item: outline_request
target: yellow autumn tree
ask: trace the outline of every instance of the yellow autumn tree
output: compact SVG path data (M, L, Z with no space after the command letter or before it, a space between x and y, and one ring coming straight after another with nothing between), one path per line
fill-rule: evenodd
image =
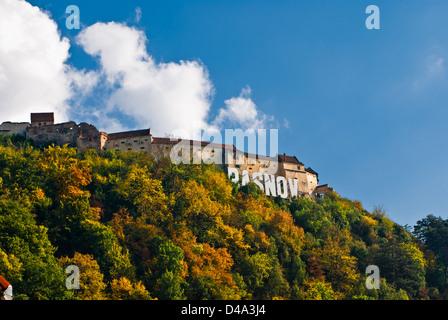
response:
M332 288L331 284L328 283L324 281L318 280L317 281L305 282L305 290L303 295L303 299L306 300L334 300L336 296L335 293Z
M160 180L152 179L151 174L148 169L148 168L137 165L130 166L128 175L125 179L121 181L117 187L117 191L128 201L134 205L137 209L138 215L150 223L166 225L172 221L172 213L168 210L169 198L164 193Z
M332 284L332 288L336 291L340 293L343 297L352 295L359 281L359 274L356 269L357 259L350 255L350 247L346 244L351 238L347 230L341 234L334 234L326 239L323 246L312 251L319 259L319 263L325 274L325 279Z
M133 284L130 280L125 277L121 277L118 279L113 279L111 283L111 300L150 300L151 296L141 281Z
M88 185L91 181L90 169L83 160L82 162L76 158L76 149L67 147L65 144L63 147L57 146L56 147L50 146L43 150L43 155L40 157L39 166L46 177L54 185L55 199L60 200L64 203L70 202L77 198L84 196L90 196L90 193L82 188Z
M187 229L175 236L174 242L183 249L184 258L187 269L185 275L190 283L195 287L207 288L203 291L209 292L210 296L204 297L193 297L191 298L222 299L241 299L241 293L232 275L231 269L234 262L231 255L226 248L214 248L207 243L197 243L195 236Z
M59 263L65 268L70 265L76 265L79 269L79 289L73 289L76 298L82 300L103 300L108 298L105 292L106 285L103 280L104 276L101 272L98 264L92 255L75 252L74 256L72 258L66 257L62 257L58 259Z
M304 241L304 233L303 229L295 225L292 216L288 213L284 211L280 210L276 210L273 214L268 221L268 227L273 230L285 245L292 249L294 254L299 255Z

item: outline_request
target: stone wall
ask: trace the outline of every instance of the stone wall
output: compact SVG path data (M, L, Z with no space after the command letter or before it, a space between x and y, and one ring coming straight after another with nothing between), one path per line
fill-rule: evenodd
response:
M107 140L105 143L105 150L118 150L123 152L128 151L136 151L151 152L151 142L152 138L149 128L144 130L139 130L108 134L107 136Z
M327 193L331 192L335 192L337 196L341 196L337 193L335 191L335 190L327 184L319 186L314 190L313 194L315 198L318 198L325 197Z
M27 127L26 134L27 139L32 140L37 145L41 145L45 146L53 143L56 145L60 145L68 144L69 146L76 147L80 150L93 149L99 152L104 149L104 141L105 143L104 133L98 131L95 126L85 123L81 123L78 125L74 122L68 122L59 124L37 127Z
M0 134L18 134L24 136L26 136L26 129L30 124L27 122L17 122L19 123L11 122L3 122L0 126Z

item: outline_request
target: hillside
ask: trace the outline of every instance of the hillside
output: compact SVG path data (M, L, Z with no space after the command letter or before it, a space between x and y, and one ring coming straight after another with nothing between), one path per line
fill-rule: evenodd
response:
M266 198L252 183L242 188L230 183L223 172L211 165L172 165L168 158L156 161L147 153L108 151L99 154L94 151L76 152L74 148L60 147L36 148L17 136L0 136L0 272L14 287L14 299L432 299L443 298L440 267L431 251L409 231L393 222L380 210L366 211L360 203L331 194L317 201L300 198L289 202L279 198ZM379 266L381 277L380 290L368 290L365 285L367 265ZM67 290L65 267L74 264L80 268L80 290Z

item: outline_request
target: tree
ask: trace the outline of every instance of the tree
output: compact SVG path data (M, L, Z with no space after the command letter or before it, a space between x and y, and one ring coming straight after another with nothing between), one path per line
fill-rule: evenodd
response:
M120 278L112 280L111 285L111 299L116 300L150 300L151 296L150 295L141 281L133 284L130 280L125 277L120 277Z
M290 205L290 210L294 219L295 224L303 228L305 232L310 232L314 236L321 237L325 229L329 227L331 223L331 215L325 211L323 207L309 199L303 198L294 198Z
M377 249L372 249L373 263L379 267L381 276L396 285L399 289L403 289L411 296L416 296L419 290L425 286L425 261L424 256L420 249L413 243L407 243L399 242L395 237L391 235L386 243Z
M120 245L117 238L113 232L111 227L103 224L97 221L85 220L81 222L71 225L70 235L74 238L70 240L72 248L84 254L92 254L96 260L107 281L112 281L110 279L122 277L133 278L135 273L134 266L131 264L129 250Z
M303 295L303 299L306 300L334 300L336 296L336 295L332 288L331 284L327 283L326 282L317 280L318 281L306 282L305 285L306 289Z
M314 252L317 256L320 265L325 274L325 279L332 284L332 288L336 291L340 292L343 296L349 296L353 294L353 290L359 280L359 275L356 268L357 260L356 258L350 255L350 250L348 246L345 242L349 241L350 237L346 230L339 234L335 234L332 238L327 238L323 246L314 250Z
M184 291L181 285L182 281L179 275L179 273L166 270L158 280L156 287L158 287L158 295L159 299L164 300L181 300L185 299Z
M56 250L49 241L47 233L47 228L36 224L34 217L29 208L16 201L8 199L4 199L0 198L0 258L2 262L0 270L10 277L8 280L14 286L15 299L62 299L70 297L70 293L65 288L65 274L54 256Z
M70 202L77 198L91 195L86 191L81 188L91 183L90 168L86 166L85 162L80 161L75 157L76 149L65 146L61 147L57 146L57 147L50 146L43 150L43 154L39 162L39 166L52 187L49 191L55 201L61 200L63 204L71 203Z
M447 286L448 253L448 220L444 220L440 217L436 217L433 215L428 215L427 217L421 220L417 221L417 223L414 227L414 233L429 249L435 253L437 260L443 268L444 280L444 286Z
M86 254L84 255L76 252L72 258L66 257L62 257L58 259L59 262L64 269L70 265L76 265L79 269L79 284L80 288L76 290L73 290L76 298L82 300L103 300L107 297L104 291L106 285L103 280L104 276L101 272L97 262L94 259L92 255Z
M150 223L157 224L165 226L172 222L171 214L168 210L168 199L163 191L162 185L160 181L152 178L148 168L135 165L131 165L128 175L125 179L121 180L117 186L117 192L136 209L134 215L136 217L142 217Z

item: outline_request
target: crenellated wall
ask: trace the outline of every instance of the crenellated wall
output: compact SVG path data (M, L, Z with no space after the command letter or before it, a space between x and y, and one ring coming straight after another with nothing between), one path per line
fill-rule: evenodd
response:
M105 133L98 131L95 126L85 123L81 123L78 125L74 122L68 122L64 123L35 127L26 127L26 135L27 139L31 140L37 145L48 145L52 143L56 145L63 145L67 144L70 146L76 147L80 150L93 149L99 152L104 150L104 145L106 140Z

